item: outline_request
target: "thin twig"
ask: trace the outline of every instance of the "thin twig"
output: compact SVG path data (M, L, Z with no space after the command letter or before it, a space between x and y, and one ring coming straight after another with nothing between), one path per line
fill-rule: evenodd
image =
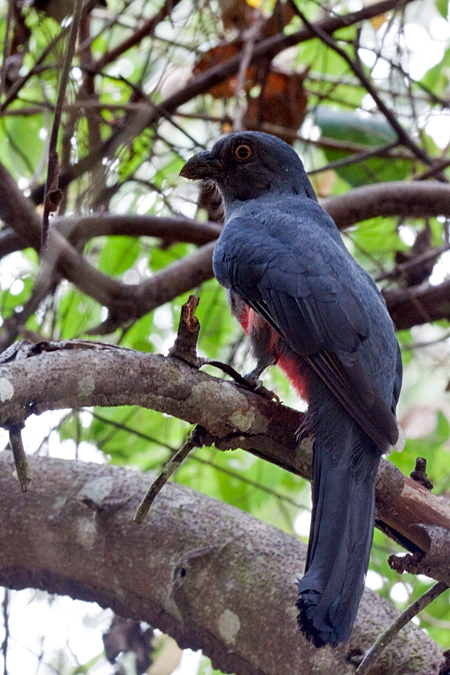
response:
M368 150L362 151L349 157L345 157L328 163L320 168L308 171L308 175L314 175L326 171L359 163L371 158L380 156L383 153L389 152L391 149L395 149L399 144L398 140L394 141L394 142Z
M31 482L32 478L27 456L24 449L21 433L22 426L18 427L10 427L9 433L9 437L14 459L17 475L22 491L23 492L27 492Z
M167 462L159 475L149 488L144 498L138 508L133 519L138 524L142 524L152 505L156 497L167 482L170 477L174 472L182 463L193 449L200 446L194 430L193 434L190 437L172 457Z
M408 607L386 630L376 641L372 647L367 651L363 659L357 669L354 675L366 675L370 670L383 651L403 627L414 617L440 595L449 588L444 582L437 582L419 598Z
M17 98L18 94L31 77L39 71L42 63L51 52L58 42L66 35L68 28L64 28L45 48L41 54L36 60L32 68L24 75L14 82L14 83L9 90L3 102L0 106L0 115L2 115L9 105Z
M392 270L385 272L375 277L374 280L378 282L388 279L395 279L401 277L406 272L417 267L419 267L431 260L436 259L441 255L450 249L450 244L447 244L441 247L424 252L426 253L421 254L406 262L397 264Z
M10 592L8 588L4 588L4 596L2 604L2 608L4 629L4 638L1 646L1 650L3 657L3 675L8 675L7 665L7 661L8 645L10 636L9 619L9 606Z
M244 36L244 47L241 53L241 63L239 68L237 81L235 91L235 99L236 101L233 125L233 131L243 131L243 118L247 109L247 101L243 98L245 95L245 86L248 68L251 61L256 41L260 33L261 28L264 22L264 17L259 11L253 24L246 32Z
M6 109L17 97L20 91L31 77L41 70L42 65L47 57L53 50L61 39L64 38L71 27L66 26L53 38L51 42L48 43L40 55L36 60L32 68L12 85L0 107L0 117ZM88 14L91 10L98 0L89 0L83 7L83 14ZM45 66L45 70L49 67Z
M6 87L6 80L8 61L11 51L11 38L12 36L11 27L13 19L14 9L14 5L13 0L9 0L4 41L3 50L3 57L1 69L0 86L0 99L2 98Z
M309 21L301 10L297 8L297 12L307 28L344 60L354 73L366 90L371 95L377 106L396 133L400 142L411 150L417 158L427 165L433 167L434 162L411 138L399 122L393 111L391 111L380 96L370 80L366 75L362 67L357 54L355 54L355 61L352 60L345 50L338 45L336 40L333 36L328 34L321 28L319 24L313 24ZM437 176L438 179L446 181L446 178Z
M436 164L428 169L418 176L417 175L417 180L422 181L435 176L438 172L442 171L450 166L450 159L442 159L438 160Z
M169 115L181 106L199 95L207 92L212 87L223 82L236 74L239 70L241 59L240 53L212 67L192 80L184 88L176 91L165 99L153 111L138 115L139 119L135 120L134 134L137 135L146 128L155 125L161 117ZM73 165L63 170L60 177L60 187L64 188L72 181L90 169L105 157L110 157L123 140L124 132L121 124L108 139L99 147ZM255 45L251 60L250 65L256 64L267 58L272 59L280 52L290 47L307 41L314 37L315 33L306 28L287 35L283 33L263 39ZM326 16L314 25L320 28L324 33L331 33L337 30L371 18L395 8L398 0L383 0L360 10L341 16ZM31 192L31 199L36 203L41 203L42 195L42 186L38 186ZM404 0L404 4L408 4L414 0Z
M43 248L47 245L49 226L49 217L50 213L56 210L62 195L62 193L58 185L59 181L59 165L57 149L57 144L62 112L72 61L75 51L77 38L80 26L83 7L83 0L75 0L72 22L66 48L64 61L62 69L52 128L49 142L48 165L48 169L45 189L43 223L42 230L41 247Z
M108 51L93 64L94 69L98 72L114 61L115 61L127 51L141 42L145 38L153 35L156 28L174 9L181 0L167 0L159 11L152 17L146 20L141 27L135 29L130 36L118 45Z

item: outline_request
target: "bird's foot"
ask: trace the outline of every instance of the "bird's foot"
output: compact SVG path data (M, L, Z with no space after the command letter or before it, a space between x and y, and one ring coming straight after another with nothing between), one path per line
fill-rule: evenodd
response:
M276 403L280 403L280 399L277 394L272 391L268 389L263 385L262 381L259 377L260 372L254 370L244 376L243 380L244 379L248 388L270 400L274 400Z
M220 369L225 373L232 377L236 383L270 400L274 400L276 403L280 403L279 396L265 387L259 377L262 371L258 369L253 370L249 374L242 376L233 368L227 364L211 359L201 359L200 367L203 365L211 365Z

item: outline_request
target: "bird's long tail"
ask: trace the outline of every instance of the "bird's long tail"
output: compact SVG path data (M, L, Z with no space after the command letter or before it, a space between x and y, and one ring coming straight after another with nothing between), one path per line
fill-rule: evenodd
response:
M328 644L335 646L349 639L364 587L373 535L375 497L374 492L376 474L381 454L377 447L343 409L332 405L325 418L324 428L315 428L313 478L313 511L305 574L299 581L298 617L299 627L306 637L318 647Z

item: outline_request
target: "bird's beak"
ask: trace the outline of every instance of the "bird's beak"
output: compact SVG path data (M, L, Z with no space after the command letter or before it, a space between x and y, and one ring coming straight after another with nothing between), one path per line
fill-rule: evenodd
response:
M221 160L215 157L211 151L204 151L192 157L188 161L183 167L180 173L180 176L190 179L215 179L223 172L224 166Z

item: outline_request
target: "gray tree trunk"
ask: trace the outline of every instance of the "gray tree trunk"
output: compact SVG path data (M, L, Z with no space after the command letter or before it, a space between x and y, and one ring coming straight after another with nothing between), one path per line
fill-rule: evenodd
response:
M296 578L302 573L306 548L301 542L235 508L175 484L167 484L143 525L132 523L133 514L148 485L149 477L134 471L111 466L44 458L30 458L34 479L28 494L21 493L14 475L11 453L0 453L0 583L14 589L33 587L98 603L123 616L143 620L173 636L182 647L201 648L216 668L239 675L327 675L331 672L347 675L355 673L355 662L398 613L374 592L365 591L354 632L348 645L318 651L302 638L295 624ZM412 623L401 632L380 659L372 674L438 675L443 650Z

